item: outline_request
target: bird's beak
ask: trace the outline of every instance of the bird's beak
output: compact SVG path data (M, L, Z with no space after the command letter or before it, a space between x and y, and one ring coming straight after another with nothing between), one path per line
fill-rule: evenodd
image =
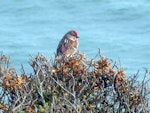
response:
M78 35L77 38L79 38Z

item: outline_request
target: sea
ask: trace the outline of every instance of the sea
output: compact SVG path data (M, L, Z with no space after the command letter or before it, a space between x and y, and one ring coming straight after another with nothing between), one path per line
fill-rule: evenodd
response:
M136 74L139 69L140 71L140 77L142 78L145 72L145 68L150 70L150 0L1 0L0 3L0 52L11 58L11 67L16 68L17 72L21 74L21 65L23 65L25 71L28 73L32 72L32 68L29 64L32 56L36 56L38 54L43 54L48 60L52 57L56 51L57 46L60 40L64 35L64 34L70 30L77 30L79 37L79 51L85 54L88 60L93 59L100 49L101 54L117 63L120 68L124 68L126 73L128 76Z

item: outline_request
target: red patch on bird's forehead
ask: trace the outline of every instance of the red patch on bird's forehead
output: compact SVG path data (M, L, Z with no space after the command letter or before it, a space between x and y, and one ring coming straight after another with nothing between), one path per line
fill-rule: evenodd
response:
M79 34L75 31L71 31L76 35L77 35Z

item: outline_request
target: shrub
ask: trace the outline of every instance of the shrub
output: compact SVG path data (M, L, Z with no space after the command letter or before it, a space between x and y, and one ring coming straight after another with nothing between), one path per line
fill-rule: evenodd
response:
M62 59L56 57L53 59L47 60L44 55L38 55L34 57L31 57L30 64L33 69L33 73L29 74L26 73L22 67L22 75L18 75L15 68L9 66L9 58L2 54L0 58L0 106L0 110L4 112L23 113L104 113L102 112L110 113L114 112L115 113L132 113L136 112L143 113L147 113L150 111L149 104L150 91L148 86L149 82L145 77L150 74L146 68L144 77L143 75L143 80L139 81L137 79L139 73L136 74L127 78L127 76L124 69L119 67L116 63L103 56L102 57L99 51L95 59L87 60L85 55L81 53L77 53L74 57Z

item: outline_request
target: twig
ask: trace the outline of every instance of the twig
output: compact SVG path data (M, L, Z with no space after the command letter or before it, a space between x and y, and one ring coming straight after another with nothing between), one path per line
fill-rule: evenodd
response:
M59 82L54 79L51 75L48 76L58 85L65 91L74 97L74 94L73 94L62 86Z

